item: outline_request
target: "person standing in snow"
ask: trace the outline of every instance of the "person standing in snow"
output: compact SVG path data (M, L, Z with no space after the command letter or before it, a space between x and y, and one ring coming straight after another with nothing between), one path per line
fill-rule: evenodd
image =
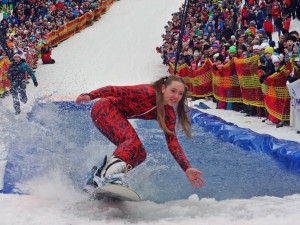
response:
M121 177L128 171L142 163L146 158L146 152L136 132L127 119L142 119L149 120L156 119L164 132L169 150L177 162L185 173L191 184L195 188L202 187L205 181L200 177L203 173L193 168L188 161L178 141L175 130L176 120L176 113L178 117L178 122L189 139L192 137L190 133L191 124L186 112L187 90L188 90L181 77L173 75L161 78L152 84L144 84L133 86L108 86L100 88L89 93L80 94L76 100L77 105L83 102L88 102L94 99L101 98L94 105L92 109L91 116L94 123L101 133L117 146L112 156L108 161L103 163L102 169L97 176L94 177L92 183L88 183L85 188L89 189L102 186L103 182L123 184L123 180L119 179L112 182L108 181L109 177L114 176L114 178ZM177 105L175 114L174 108L172 108Z
M35 75L33 71L29 66L29 65L21 60L21 56L19 54L15 54L13 57L13 61L11 65L9 66L7 76L11 84L11 92L13 99L13 105L16 112L15 113L16 115L20 114L21 110L20 108L19 95L20 93L20 99L24 104L27 102L26 87L26 79L25 72L28 72L34 83L34 86L37 87L38 85Z

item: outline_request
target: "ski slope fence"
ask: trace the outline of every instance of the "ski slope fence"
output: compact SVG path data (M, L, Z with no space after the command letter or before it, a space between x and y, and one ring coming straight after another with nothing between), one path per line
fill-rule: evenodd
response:
M286 83L287 79L291 74L297 74L293 60L282 66L278 72L276 72L267 78L265 82L261 84L259 81L260 76L264 73L259 69L260 61L258 55L255 55L246 59L232 59L221 68L219 69L214 69L213 64L209 58L207 58L201 67L196 70L191 70L191 68L185 64L179 66L177 74L182 77L187 85L192 96L199 97L213 96L218 100L230 103L243 103L243 104L257 107L258 115L260 112L260 107L265 107L269 114L282 121L290 121L290 97ZM174 64L170 63L169 68L170 73L174 75Z

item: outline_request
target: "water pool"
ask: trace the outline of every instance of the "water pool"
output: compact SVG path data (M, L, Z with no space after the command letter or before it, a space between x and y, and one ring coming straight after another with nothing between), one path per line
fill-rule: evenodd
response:
M219 137L215 137L216 130L208 131L209 124L205 126L200 126L199 117L192 126L194 139L190 140L185 137L183 133L178 132L178 139L192 165L204 173L203 177L206 183L201 190L192 189L184 173L168 151L164 136L156 121L132 120L131 121L147 151L147 160L128 174L129 183L141 196L145 200L152 200L158 202L163 202L172 200L185 199L195 193L201 198L214 198L218 200L237 198L245 199L255 196L282 196L300 193L300 174L290 168L275 157L262 151L246 151L234 144L225 141L224 132ZM23 193L22 188L23 183L37 176L46 176L50 170L60 170L71 179L74 187L80 190L90 168L101 161L105 155L111 155L115 146L105 139L94 126L90 118L90 105L75 108L74 103L70 104L59 103L53 104L49 103L37 105L33 110L28 121L18 120L13 124L8 125L8 131L11 135L6 139L6 145L9 150L8 159L5 176L5 187L3 192L8 193L14 192ZM209 117L203 121L211 121L211 117Z

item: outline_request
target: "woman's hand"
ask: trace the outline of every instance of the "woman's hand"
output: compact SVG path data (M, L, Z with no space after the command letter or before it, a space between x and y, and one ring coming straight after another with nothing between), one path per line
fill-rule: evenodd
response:
M78 96L76 100L76 104L78 104L79 106L80 102L87 102L91 101L91 99L89 95L87 94L82 94Z
M198 184L201 189L204 183L205 185L205 181L199 176L202 175L203 175L203 173L193 168L190 168L186 170L186 175L188 178L193 188L197 188L198 190Z

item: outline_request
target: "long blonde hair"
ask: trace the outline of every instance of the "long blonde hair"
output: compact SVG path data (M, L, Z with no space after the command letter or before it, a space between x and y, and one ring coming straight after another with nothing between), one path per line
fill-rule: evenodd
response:
M165 117L164 98L162 91L162 88L163 84L166 88L168 86L174 81L184 84L184 92L182 97L180 101L178 102L176 110L176 114L178 118L178 122L177 127L178 128L180 123L183 130L188 138L192 138L192 136L190 132L191 128L191 122L187 115L188 110L189 112L189 108L187 105L187 92L188 90L182 78L176 75L173 75L169 76L163 77L156 81L152 84L156 91L156 95L157 115L157 120L164 133L170 135L174 135L175 137L175 133L169 130L166 125L165 121Z

